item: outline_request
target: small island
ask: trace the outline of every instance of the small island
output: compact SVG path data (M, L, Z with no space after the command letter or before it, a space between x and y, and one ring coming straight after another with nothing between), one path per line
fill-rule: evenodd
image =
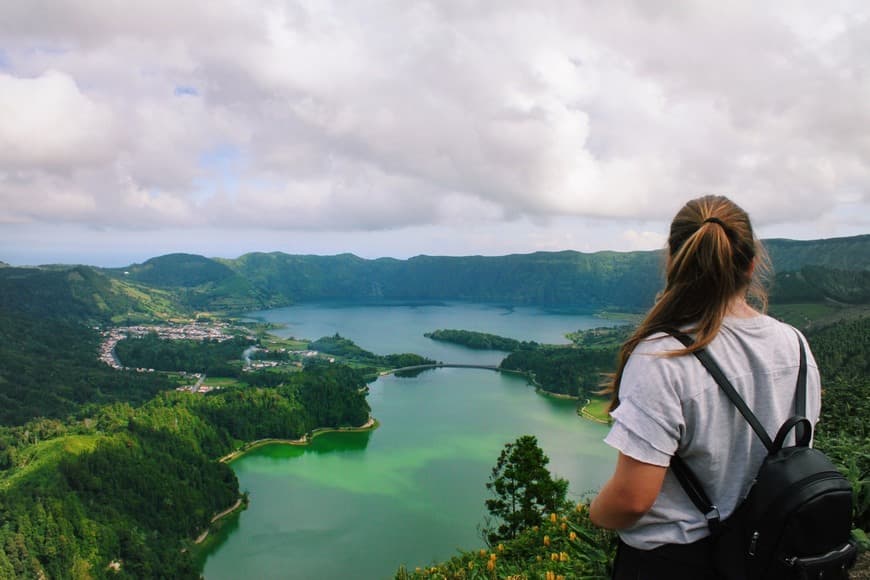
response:
M456 344L476 350L493 350L511 352L518 350L528 350L538 348L539 344L533 341L522 341L493 334L475 331L452 329L440 329L432 332L424 333L425 337L435 340Z

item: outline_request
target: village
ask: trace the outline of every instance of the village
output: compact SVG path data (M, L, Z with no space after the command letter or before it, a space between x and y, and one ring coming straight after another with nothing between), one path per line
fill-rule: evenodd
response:
M102 331L103 340L99 348L99 360L115 369L147 373L156 372L154 368L134 367L126 367L118 358L115 347L119 341L128 338L143 337L150 334L156 334L159 338L167 340L212 340L220 342L231 339L238 334L239 328L222 322L193 323L174 325L137 325L112 328ZM313 350L292 351L292 358L286 361L262 360L252 360L251 354L258 351L267 352L269 350L258 347L251 347L241 354L244 361L243 371L248 372L281 366L288 364L299 368L303 366L302 360L320 356L320 352ZM205 384L206 377L204 373L178 371L174 373L191 382L175 390L203 394L222 388ZM281 348L276 351L286 355L287 349ZM335 362L334 357L326 357L329 363ZM246 338L255 339L251 334Z
M220 342L231 339L234 335L231 331L236 328L220 321L212 323L192 323L176 325L138 325L112 328L102 332L103 341L99 349L99 359L109 366L118 370L128 370L140 372L155 372L154 368L130 367L124 366L117 356L115 348L119 341L127 338L142 337L153 333L163 340L212 340ZM190 373L182 371L176 373L192 381L191 385L179 386L177 390L204 394L220 387L208 386L204 384L205 377L204 373Z

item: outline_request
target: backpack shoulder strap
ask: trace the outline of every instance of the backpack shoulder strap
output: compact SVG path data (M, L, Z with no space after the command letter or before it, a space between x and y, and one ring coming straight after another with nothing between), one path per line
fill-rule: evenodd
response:
M686 493L692 502L700 512L704 515L711 533L715 533L718 529L721 519L720 513L717 506L713 504L704 490L702 485L695 474L676 452L671 458L670 463L671 470Z
M773 442L758 419L733 387L710 354L704 348L692 352L710 374L727 397L743 416L761 440L767 450L772 450ZM678 340L688 348L694 344L694 340L686 334L677 330L668 330L669 334Z
M806 348L799 334L795 329L800 349L800 358L798 375L796 385L796 396L795 413L797 417L803 418L807 418L806 401L807 403L807 359ZM805 439L808 443L812 435L812 425L808 421L805 423L799 423L796 427L796 440L801 441ZM806 424L810 424L809 432L807 432Z

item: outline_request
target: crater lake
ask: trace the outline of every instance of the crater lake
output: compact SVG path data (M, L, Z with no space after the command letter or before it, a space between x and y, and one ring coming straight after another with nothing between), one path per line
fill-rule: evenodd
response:
M486 482L504 444L526 434L535 435L550 460L550 471L570 481L569 498L576 500L601 485L614 467L615 453L601 442L608 427L578 417L576 401L551 398L537 393L522 377L485 370L442 368L411 378L384 376L370 384L369 403L380 427L370 432L323 434L304 447L275 444L257 448L232 463L242 490L248 492L251 504L220 530L204 562L204 576L209 580L248 578L390 579L401 564L411 569L450 558L459 549L475 549L484 545L477 528L485 519ZM337 333L378 354L414 352L445 363L498 364L507 353L470 349L425 338L422 334L441 328L464 329L550 344L567 344L566 332L613 325L613 321L577 313L465 303L374 306L309 304L252 313L248 317L282 325L274 334L312 339Z

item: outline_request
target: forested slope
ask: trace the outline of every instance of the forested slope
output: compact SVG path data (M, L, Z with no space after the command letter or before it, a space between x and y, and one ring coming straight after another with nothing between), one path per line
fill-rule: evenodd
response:
M460 300L603 310L640 311L649 307L662 284L662 252L608 252L586 253L563 251L490 257L478 256L455 257L419 256L405 260L386 258L368 260L349 254L326 256L253 253L234 259L214 259L188 254L169 254L123 268L101 270L85 266L33 268L0 268L0 308L103 322L132 322L190 315L198 311L238 312L311 301L387 302ZM786 303L830 301L865 305L870 298L870 235L811 241L770 240L768 244L776 274L771 295L774 302Z
M37 317L0 310L0 425L19 425L38 417L65 418L86 406L121 401L140 403L148 400L160 391L174 387L175 383L164 376L114 370L99 361L96 354L100 338L96 331L81 324L64 319Z
M807 336L821 373L823 390L822 411L814 445L827 452L848 475L855 489L855 521L857 526L867 531L870 526L870 425L867 420L870 415L870 317L842 322L811 333Z
M585 253L566 251L487 257L418 256L405 260L386 258L367 260L348 253L334 256L292 255L279 252L247 254L236 259L212 260L195 255L167 255L124 269L130 279L159 285L165 289L174 288L189 307L223 309L252 304L268 307L298 302L336 300L357 302L455 300L580 307L595 311L605 309L640 310L649 307L662 284L663 255L658 251ZM773 299L788 302L830 300L864 304L870 295L870 236L808 241L771 240L767 242L777 276L773 286Z
M99 407L67 421L34 420L19 427L0 428L0 578L80 577L165 578L199 578L199 574L189 554L180 550L209 525L210 516L232 504L240 495L233 470L215 459L236 449L242 442L265 438L297 438L318 427L361 426L370 416L365 398L365 383L356 371L333 364L287 375L276 388L229 388L205 396L185 392L167 391L138 407L120 403ZM108 568L114 562L121 569L117 575Z
M807 266L819 266L825 268L839 270L870 270L870 234L855 236L803 241L780 239L773 239L765 240L764 244L776 269L783 272L790 271L797 271Z
M263 438L297 438L319 427L359 426L369 419L365 383L359 372L340 365L318 366L290 373L251 374L248 388L227 388L205 395L174 391L175 382L160 373L138 373L113 369L97 360L98 332L82 322L102 318L104 311L91 307L100 302L75 296L68 275L76 270L24 270L20 288L12 290L16 302L0 304L0 578L199 578L199 571L187 548L215 514L239 499L238 481L230 468L216 459L238 448L243 442ZM222 355L237 360L248 341L220 343ZM87 287L109 289L115 282L94 271L96 283ZM3 268L13 273L4 286L10 288L22 269ZM29 304L28 297L46 302Z
M0 267L0 313L14 314L96 324L123 323L135 323L167 319L190 314L190 310L181 305L173 292L150 287L130 281L110 277L100 270L87 266L36 268Z

